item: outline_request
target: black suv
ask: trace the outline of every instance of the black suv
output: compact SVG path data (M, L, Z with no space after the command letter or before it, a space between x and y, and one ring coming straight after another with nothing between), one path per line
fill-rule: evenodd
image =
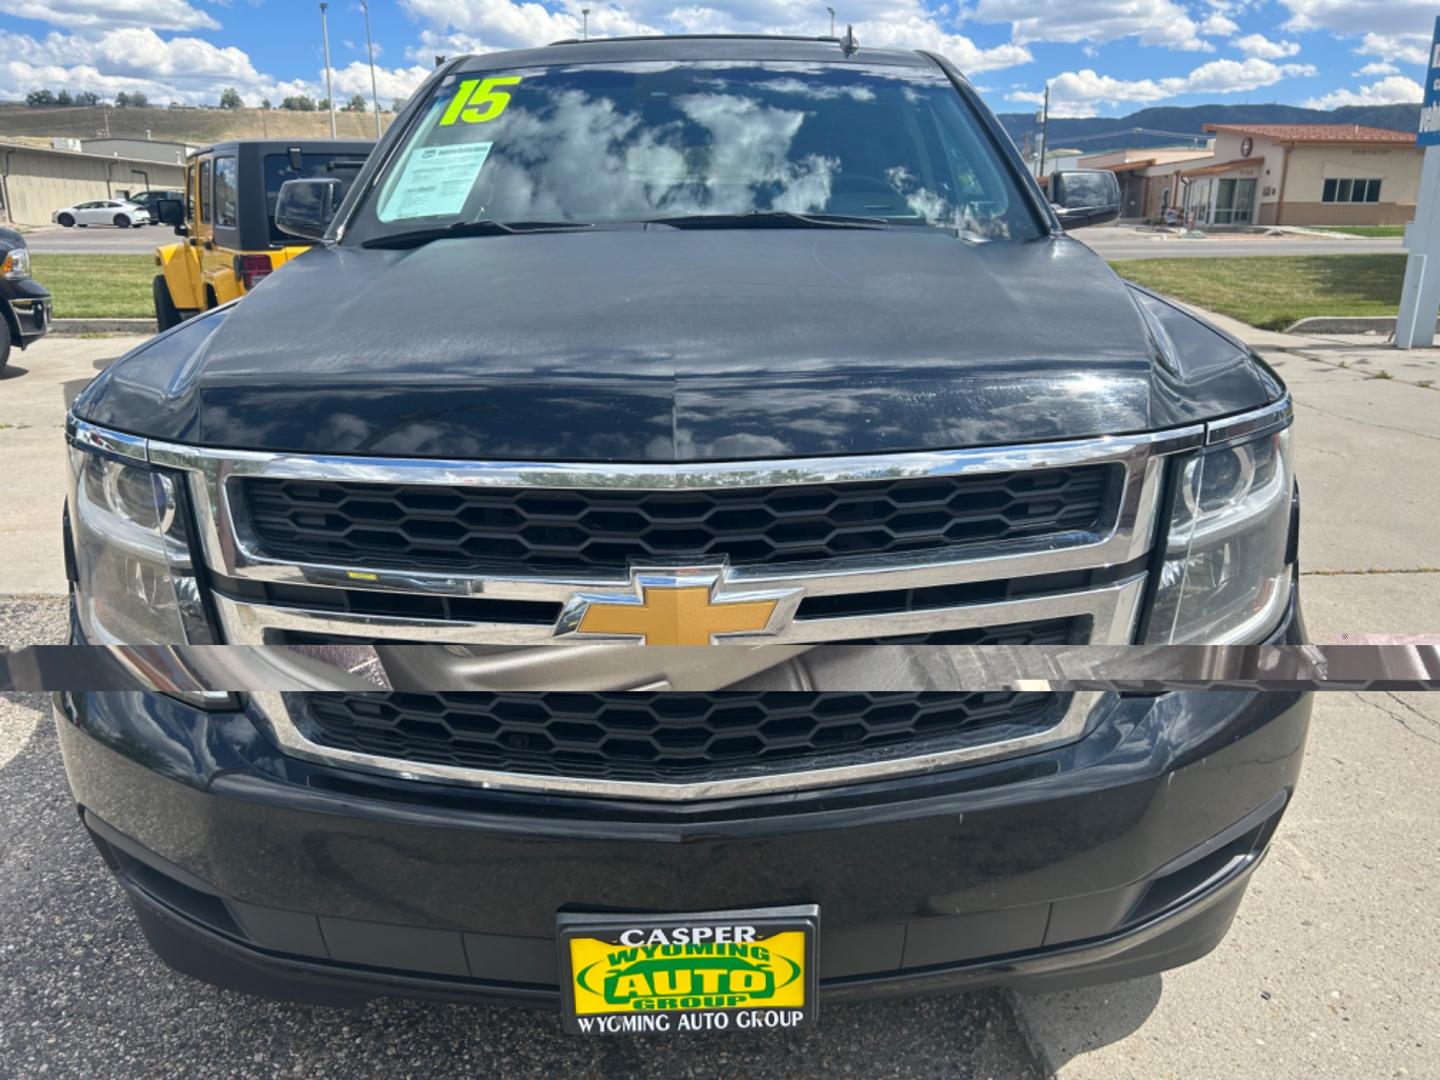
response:
M342 198L335 178L290 181L279 195L279 226L320 243L240 299L159 336L111 366L74 401L68 538L77 642L141 645L133 690L59 696L61 744L83 818L163 956L180 969L245 990L342 1004L384 994L498 998L561 1007L573 1032L788 1026L812 1016L816 1000L995 983L1038 989L1133 976L1192 960L1220 942L1295 788L1310 699L1286 692L1028 693L977 685L962 660L978 645L1301 643L1289 397L1278 376L1237 341L1114 273L1065 229L1115 217L1113 176L1067 174L1046 199L966 79L941 57L840 41L717 37L596 41L454 59L428 78ZM227 685L197 679L183 647L215 642L270 647L238 654ZM324 693L296 673L331 664Z
M49 292L31 277L29 250L23 236L16 231L0 228L0 371L6 367L13 347L23 349L46 334L50 324L51 300Z

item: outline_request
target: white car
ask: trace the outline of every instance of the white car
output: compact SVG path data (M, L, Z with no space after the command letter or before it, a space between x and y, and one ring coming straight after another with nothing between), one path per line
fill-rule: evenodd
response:
M112 225L120 228L139 227L150 223L150 212L143 207L124 200L99 200L79 204L58 210L52 214L52 221L66 227L97 225Z

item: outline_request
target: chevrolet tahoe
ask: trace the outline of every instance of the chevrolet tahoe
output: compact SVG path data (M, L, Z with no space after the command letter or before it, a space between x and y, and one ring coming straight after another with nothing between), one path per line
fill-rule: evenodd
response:
M73 402L66 538L75 643L151 647L133 689L58 694L56 722L80 815L162 957L181 970L242 991L349 1006L383 994L494 999L559 1008L575 1033L787 1026L813 1017L816 1002L996 984L1039 990L1138 976L1195 959L1220 943L1295 789L1310 701L1298 692L1023 692L967 685L946 658L973 646L1301 643L1290 397L1279 377L1245 346L1162 297L1123 281L1067 230L1115 217L1113 177L1078 172L1040 188L965 77L940 55L866 47L846 38L691 37L576 42L448 60L419 89L347 190L330 177L293 181L280 192L276 224L315 245L232 304L199 314L113 363ZM313 693L200 684L155 657L204 644L376 650L387 680Z

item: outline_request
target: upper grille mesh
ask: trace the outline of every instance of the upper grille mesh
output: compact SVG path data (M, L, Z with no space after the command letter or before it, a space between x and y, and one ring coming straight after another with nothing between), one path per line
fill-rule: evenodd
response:
M390 568L480 572L491 568L580 572L623 569L632 562L719 559L745 565L883 555L1097 528L1106 516L1108 491L1120 470L1104 464L997 474L751 488L649 491L463 487L360 483L245 477L241 487L249 521L268 556L306 562L334 562Z

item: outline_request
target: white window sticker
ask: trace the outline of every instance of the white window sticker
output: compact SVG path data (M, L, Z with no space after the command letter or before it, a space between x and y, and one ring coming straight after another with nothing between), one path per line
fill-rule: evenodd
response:
M461 212L492 147L492 141L419 148L408 157L396 182L378 215L383 222L432 216L451 216Z

